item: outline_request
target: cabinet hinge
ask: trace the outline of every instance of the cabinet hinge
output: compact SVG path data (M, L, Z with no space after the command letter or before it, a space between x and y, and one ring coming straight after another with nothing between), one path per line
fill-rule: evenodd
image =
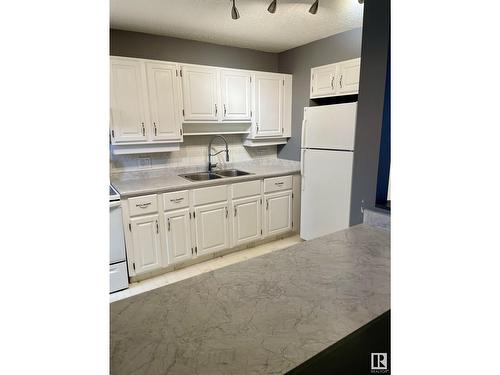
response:
M111 131L112 138L115 138L114 130Z
M291 226L293 227L294 226L294 222L292 220Z
M262 228L260 231L261 235L263 234Z
M262 206L262 198L260 198L260 203Z
M135 262L132 263L133 266L134 272L136 268L135 266Z
M252 119L253 115L252 110L250 110L250 116Z
M182 137L183 133L183 130L181 128L180 130L180 134Z
M178 77L178 70L176 68L176 77Z
M191 212L189 212L189 218L191 221L192 216Z
M250 83L252 83L252 77L250 75Z
M193 217L195 220L195 212L193 212Z
M282 126L282 133L284 133L284 128Z
M195 246L195 252L197 255L197 246Z
M180 70L180 77L183 77L182 68Z
M283 81L283 86L285 86L285 81L283 79L282 83Z
M294 193L292 193L292 200L294 197Z
M131 223L128 224L129 228L129 231L131 231Z
M183 116L185 116L185 110L183 108L182 111Z

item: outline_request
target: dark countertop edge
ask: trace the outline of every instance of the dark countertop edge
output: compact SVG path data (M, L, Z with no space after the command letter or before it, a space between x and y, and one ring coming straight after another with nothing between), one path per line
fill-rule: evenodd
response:
M154 194L158 194L175 191L204 187L223 185L260 179L273 177L277 177L289 175L299 174L301 173L300 169L280 172L260 173L256 173L244 176L230 177L212 180L191 182L186 179L186 185L180 185L167 187L159 189L147 189L139 191L127 192L121 192L119 188L112 182L111 183L120 195L120 198L125 199L133 197ZM178 176L176 177L183 178Z

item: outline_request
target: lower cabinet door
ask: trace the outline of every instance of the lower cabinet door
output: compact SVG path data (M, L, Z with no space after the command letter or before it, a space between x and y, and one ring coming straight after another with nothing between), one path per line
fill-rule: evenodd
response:
M132 240L133 244L133 253L134 257L133 262L135 270L135 274L140 274L154 270L162 267L161 251L161 247L159 229L159 214L149 215L136 217L130 219Z
M287 232L292 229L292 191L284 191L279 193L267 194L264 197L265 210L264 215L264 235L268 236Z
M261 195L253 197L245 198L233 200L233 246L235 246L260 239L262 230L261 223Z
M229 247L228 210L227 202L222 202L220 203L211 204L200 206L195 208L196 244L197 254L202 255L225 249Z
M190 229L189 208L179 210L166 212L164 214L164 221L167 245L170 264L176 263L190 259L192 257L191 234Z

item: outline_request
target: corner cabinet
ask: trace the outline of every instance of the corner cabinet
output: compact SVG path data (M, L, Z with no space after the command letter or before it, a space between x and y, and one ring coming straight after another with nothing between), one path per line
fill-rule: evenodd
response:
M110 116L110 135L112 145L119 146L149 145L161 143L177 143L182 141L182 126L180 109L181 91L178 65L174 63L152 62L139 59L120 57L112 57L110 64L110 101L111 105Z
M316 67L311 69L310 95L310 99L344 95L357 94L359 89L359 81L361 58L357 58L332 64Z
M122 201L122 207L129 275L133 277L146 278L172 269L182 262L207 259L225 250L243 248L263 239L272 238L297 230L293 222L299 222L300 175L288 176L260 179L178 191L134 197Z

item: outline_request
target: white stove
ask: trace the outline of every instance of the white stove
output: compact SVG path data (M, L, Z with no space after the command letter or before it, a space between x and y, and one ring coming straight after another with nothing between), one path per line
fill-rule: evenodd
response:
M128 288L128 272L127 267L125 246L121 208L120 195L110 184L110 293Z

